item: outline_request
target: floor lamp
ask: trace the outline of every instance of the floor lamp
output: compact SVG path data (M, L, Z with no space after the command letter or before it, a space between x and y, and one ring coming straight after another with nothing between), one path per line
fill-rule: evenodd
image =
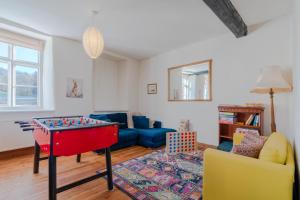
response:
M262 69L260 74L258 78L256 86L251 92L256 93L263 94L267 94L267 92L270 96L271 116L271 130L272 132L276 132L275 114L274 107L274 102L273 97L274 99L274 94L277 93L290 92L292 88L291 87L288 82L284 79L281 72L280 67L276 66L270 66Z

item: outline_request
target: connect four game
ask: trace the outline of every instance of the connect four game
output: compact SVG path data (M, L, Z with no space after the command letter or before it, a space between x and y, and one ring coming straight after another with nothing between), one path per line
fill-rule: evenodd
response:
M189 152L196 151L197 149L197 132L169 132L171 133L167 133L166 142L166 153L171 155L173 154L185 152Z

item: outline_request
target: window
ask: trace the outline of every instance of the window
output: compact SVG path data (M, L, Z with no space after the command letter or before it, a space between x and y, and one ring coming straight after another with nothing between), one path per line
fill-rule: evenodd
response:
M26 107L37 107L41 106L41 91L42 83L41 85L42 55L42 49L35 45L28 45L28 41L34 40L30 38L31 39L22 40L26 36L21 36L16 39L17 34L13 33L7 40L9 34L5 32L6 37L2 37L0 29L0 109L5 107L9 108Z

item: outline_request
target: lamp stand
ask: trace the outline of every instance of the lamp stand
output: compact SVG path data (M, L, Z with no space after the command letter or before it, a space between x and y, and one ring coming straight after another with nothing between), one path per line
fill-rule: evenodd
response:
M276 128L275 117L274 107L274 103L273 99L274 93L273 89L271 87L269 94L270 94L271 108L271 129L272 133L275 132L276 132Z

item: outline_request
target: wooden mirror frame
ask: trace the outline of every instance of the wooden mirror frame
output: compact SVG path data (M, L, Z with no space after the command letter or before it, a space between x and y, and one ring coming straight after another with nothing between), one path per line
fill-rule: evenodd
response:
M209 60L198 61L186 64L176 66L169 68L168 69L168 101L180 101L185 102L202 101L212 101L212 62L213 60L211 59L207 59ZM203 99L185 100L176 100L170 99L170 76L171 70L184 67L200 64L202 64L203 63L207 63L210 65L208 66L209 72L209 98L207 99Z

